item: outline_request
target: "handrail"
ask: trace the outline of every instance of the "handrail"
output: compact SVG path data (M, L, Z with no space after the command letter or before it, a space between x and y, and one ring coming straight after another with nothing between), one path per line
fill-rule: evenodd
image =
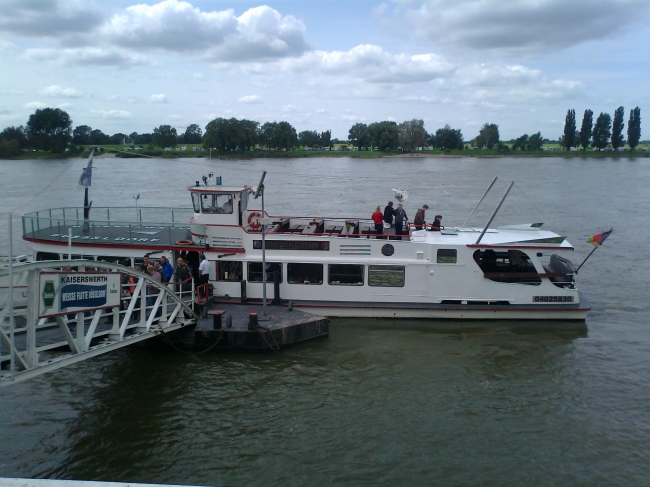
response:
M140 278L144 277L149 286L156 287L165 292L170 291L167 286L151 278L151 276L142 272L134 270L133 268L107 262L84 260L67 260L47 261L43 261L15 264L13 267L14 272L26 272L32 270L38 270L50 267L55 263L57 267L88 265L94 268L101 268L110 269L134 276ZM186 308L186 311L190 313L196 318L198 318L195 312L173 293L169 293L172 299ZM8 269L0 269L0 277L10 274Z

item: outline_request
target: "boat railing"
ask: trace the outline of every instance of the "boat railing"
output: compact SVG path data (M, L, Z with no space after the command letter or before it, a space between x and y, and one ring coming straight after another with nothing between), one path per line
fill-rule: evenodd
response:
M158 229L173 228L189 228L189 220L193 215L193 210L189 208L167 208L155 207L129 208L93 207L90 212L90 217L87 223L90 228L102 227L107 228L122 228L128 231L129 228L154 228ZM22 218L24 237L38 238L41 231L56 229L57 235L61 238L67 238L69 229L74 229L83 226L86 222L83 217L84 207L68 207L66 208L54 208L25 214Z

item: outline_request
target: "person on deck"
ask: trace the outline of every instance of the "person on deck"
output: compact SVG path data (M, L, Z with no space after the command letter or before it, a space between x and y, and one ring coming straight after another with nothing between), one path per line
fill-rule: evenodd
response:
M177 266L173 274L174 281L176 284L176 292L182 292L189 291L191 283L190 281L186 282L191 276L191 271L189 267L185 262L183 258L179 257L177 260Z
M143 263L139 265L140 270L145 273L149 272L148 271L148 268L150 264L150 260L149 255L145 255L143 259Z
M442 216L440 215L436 215L434 221L429 229L431 231L439 231L445 228L442 226L441 222Z
M383 219L384 217L381 211L381 209L379 205L378 205L372 215L372 218L374 222L377 235L382 235L383 233Z
M207 285L209 280L210 264L206 256L202 252L201 257L201 262L199 266L199 286ZM207 294L207 288L201 288L205 293Z
M395 213L395 209L393 207L393 202L391 201L390 200L384 210L384 222L388 223L390 226L390 228L394 228L394 224L393 222Z
M233 211L232 198L230 198L222 207L223 214L224 213L232 213Z
M148 297L146 298L147 306L151 306L155 303L156 297L159 293L160 289L152 285L148 284L147 287L147 293ZM161 282L161 277L160 273L156 271L153 265L149 265L147 269L147 273L156 281Z
M164 278L164 274L163 270L159 261L154 261L153 266L154 266L154 270L160 274L161 278L161 282L165 282Z
M163 254L160 259L160 264L163 272L162 277L163 282L170 282L174 272L173 266L171 264Z
M425 204L418 210L414 219L415 230L421 230L426 226L425 215L426 210L429 208L428 205Z
M402 240L402 235L408 235L408 218L403 208L402 204L399 204L397 208L394 213L395 219L394 223L395 227L396 240Z

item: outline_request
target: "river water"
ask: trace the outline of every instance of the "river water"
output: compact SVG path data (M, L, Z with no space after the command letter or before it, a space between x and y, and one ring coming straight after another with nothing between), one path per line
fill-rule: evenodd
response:
M218 353L195 357L164 350L123 349L0 391L0 476L214 485L281 486L306 485L648 485L650 477L650 263L647 256L650 239L650 163L649 159L403 158L367 160L325 159L240 161L96 159L91 196L94 206L134 206L133 196L140 194L139 206L190 206L185 188L212 170L228 185L256 185L262 170L267 169L265 206L273 214L369 217L376 205L384 206L399 186L411 194L404 208L412 219L418 206L427 202L431 213L442 213L445 226L461 225L494 176L517 181L494 224L544 221L547 228L567 236L576 249L571 259L579 264L593 247L584 240L613 226L615 231L579 273L578 285L593 307L585 323L480 322L332 319L329 337L274 354ZM83 205L83 193L76 185L85 160L61 161L0 161L0 211L18 214L53 207ZM483 225L507 184L499 181L493 195L471 221ZM15 250L28 254L30 247L20 240L21 223L14 220ZM7 224L0 225L0 253L6 253Z

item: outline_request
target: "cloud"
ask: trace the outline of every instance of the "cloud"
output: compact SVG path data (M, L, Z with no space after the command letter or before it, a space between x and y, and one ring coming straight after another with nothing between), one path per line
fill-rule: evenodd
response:
M63 98L78 98L83 96L81 92L74 88L63 88L57 85L52 85L47 87L40 91L40 94L45 96Z
M103 48L95 47L86 47L84 48L58 49L48 48L33 48L25 50L25 57L30 60L45 62L51 62L68 66L122 67L146 66L156 64L151 60L144 56L125 50L112 47Z
M515 1L485 0L392 0L398 7L394 9L375 9L375 16L380 18L382 22L404 32L404 22L416 37L437 43L478 50L539 51L550 51L567 48L586 41L604 39L624 31L626 26L641 19L650 9L650 4L645 0L522 0Z
M150 99L151 103L168 103L168 97L164 94L151 94Z
M92 2L81 0L3 0L2 5L2 11L0 17L0 32L10 33L28 37L60 37L90 32L102 23L104 15Z
M306 28L302 21L290 15L283 16L276 10L265 5L249 9L238 17L232 9L205 12L185 1L165 0L153 5L141 4L131 6L116 13L109 18L92 3L79 0L5 0L4 10L0 16L0 31L24 36L56 40L69 52L59 55L48 49L64 64L76 64L89 57L92 65L116 65L125 67L149 64L138 52L157 52L193 55L213 63L236 63L252 61L263 62L302 54L311 48L304 36ZM30 55L38 57L38 50L32 49Z
M244 96L238 99L238 102L248 104L259 104L263 103L262 99L257 95L247 95L249 96Z
M232 9L221 11L204 12L187 2L175 0L165 0L155 5L142 4L129 7L124 11L115 15L99 29L99 37L105 42L136 50L153 50L180 53L194 53L211 62L235 62L273 59L301 54L309 48L304 36L305 24L292 16L283 16L277 11L267 6L254 7L236 17Z
M10 110L6 109L0 109L0 115L9 115L13 113Z
M98 115L102 118L107 119L127 119L131 118L132 113L128 111L118 110L90 110L91 115L92 114Z
M509 101L509 103L535 100L540 101L554 101L575 98L582 90L583 86L581 82L561 79L549 79L541 71L518 65L475 64L462 67L458 72L457 80L462 88L471 88L464 90L470 100L482 102L484 106L493 108L501 105L493 103L495 99L501 102Z
M295 59L289 59L281 61L281 66L285 71L294 72L317 72L323 74L356 78L372 83L395 83L399 84L423 82L431 81L452 74L456 66L441 56L432 53L411 55L405 54L391 54L385 51L379 46L367 44L363 44L346 51L313 51Z
M13 52L17 50L17 49L16 45L10 42L6 41L4 41L0 39L0 52Z
M440 103L441 101L439 98L435 97L424 96L410 95L400 97L401 101L421 103Z
M68 109L73 107L74 106L70 103L62 103L58 105L57 104L57 108L62 109Z
M47 106L48 105L39 101L33 101L35 102L30 102L23 105L25 107L23 108L32 109L39 109L46 108Z

